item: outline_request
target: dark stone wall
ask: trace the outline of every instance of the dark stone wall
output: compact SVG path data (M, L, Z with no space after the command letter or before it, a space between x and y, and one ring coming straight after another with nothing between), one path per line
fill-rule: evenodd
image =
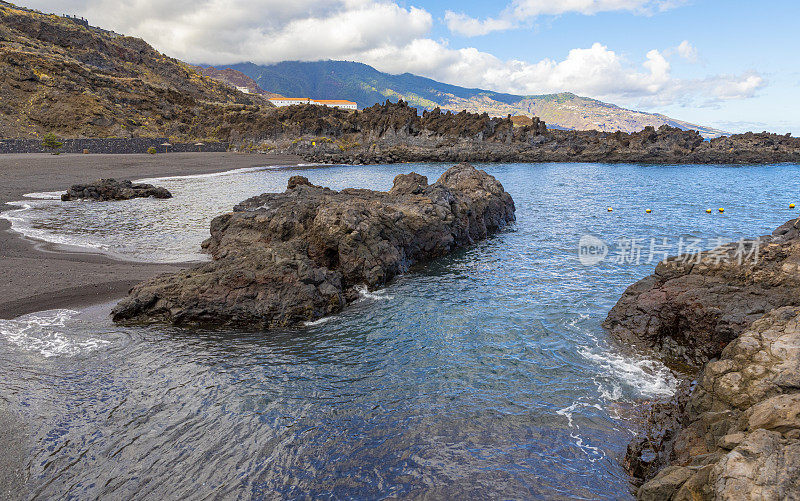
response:
M60 140L65 144L58 151L62 153L82 153L85 148L90 153L102 153L125 154L146 153L149 147L155 147L158 153L165 153L165 147L160 144L167 142L168 138L89 138L85 139L66 139ZM35 139L0 139L0 154L13 153L34 153L51 152L41 146L41 140ZM228 150L228 143L220 142L212 142L206 143L202 146L195 146L195 142L188 143L173 143L169 148L169 152L223 152Z

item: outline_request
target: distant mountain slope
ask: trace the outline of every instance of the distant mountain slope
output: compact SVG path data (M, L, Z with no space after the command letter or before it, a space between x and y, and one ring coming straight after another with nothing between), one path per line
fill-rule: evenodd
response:
M269 99L284 97L279 94L266 91L259 86L253 79L236 70L229 68L217 69L213 67L207 67L197 66L196 69L202 75L207 76L217 81L236 87L246 88L249 93L261 95Z
M252 78L262 88L290 97L312 97L324 99L347 99L356 101L360 109L388 99L401 98L413 106L424 109L440 108L455 111L486 112L494 116L518 115L538 116L550 126L563 129L635 132L649 126L668 125L685 129L697 130L706 137L714 137L725 133L719 130L673 119L662 115L630 110L611 104L567 93L530 96L522 96L461 87L410 74L393 75L381 72L365 64L341 61L299 62L293 61L266 66L245 63L228 66Z
M37 138L50 131L65 137L170 137L226 140L231 129L227 124L232 122L241 128L254 119L243 115L243 109L258 110L273 106L260 96L249 95L199 74L192 66L162 54L140 39L89 26L84 20L44 14L0 1L0 138Z

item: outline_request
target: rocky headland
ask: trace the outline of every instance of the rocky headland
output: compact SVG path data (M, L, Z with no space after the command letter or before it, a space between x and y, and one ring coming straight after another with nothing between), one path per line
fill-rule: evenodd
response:
M68 201L82 199L98 201L112 201L129 200L135 198L146 198L151 197L161 199L167 199L172 197L172 194L165 188L143 183L133 183L129 180L118 181L114 179L100 179L93 183L87 184L76 184L71 186L61 197L61 201Z
M653 350L668 364L699 372L692 384L685 384L670 401L652 404L645 425L646 433L630 444L625 462L632 473L646 482L638 489L638 498L647 500L690 499L797 499L800 489L800 287L800 218L780 226L773 234L747 242L729 244L701 254L673 257L659 264L654 274L629 287L607 318L605 325L616 338Z
M548 128L544 122L535 117L524 125L515 124L511 117L501 118L485 114L443 112L438 109L420 112L403 101L380 104L355 112L309 105L279 108L270 112L273 123L271 129L252 130L253 140L238 146L251 151L261 150L295 154L318 163L372 164L406 162L576 162L701 164L718 163L763 163L800 162L800 139L771 133L746 133L706 140L697 132L666 126L658 128L648 127L638 132L567 131Z
M388 193L354 188L337 191L313 185L304 176L291 177L286 192L265 194L243 201L232 212L215 218L211 224L211 237L202 245L214 257L211 262L178 273L160 276L136 286L112 311L113 321L127 323L169 323L177 325L205 325L242 326L264 329L286 327L317 319L340 311L359 296L359 288L377 289L416 263L437 257L485 238L515 220L514 201L495 178L467 164L460 164L449 169L434 183L429 185L426 177L413 173L397 176Z

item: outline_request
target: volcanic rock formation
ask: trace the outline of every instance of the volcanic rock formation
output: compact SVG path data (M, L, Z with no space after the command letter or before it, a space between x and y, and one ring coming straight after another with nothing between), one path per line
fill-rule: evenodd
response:
M630 444L626 460L631 472L647 481L638 490L638 498L651 500L684 499L795 499L800 491L800 291L800 218L780 226L771 236L723 246L696 256L686 255L668 259L657 266L655 273L630 287L610 313L605 324L615 337L654 349L667 362L703 368L693 388L685 387L671 401L654 404L646 421L647 433Z
M85 199L98 201L127 200L135 198L143 198L152 197L160 199L172 198L172 194L165 188L156 186L149 184L135 184L128 180L118 181L114 179L101 179L91 184L76 184L69 188L66 193L61 195L61 201L67 201L81 199Z
M240 203L232 212L215 218L211 224L211 238L202 244L214 260L195 268L154 278L133 288L129 296L118 304L111 314L116 322L164 322L179 325L206 324L256 327L264 329L290 326L338 312L358 296L357 287L378 288L415 263L439 256L487 237L515 219L513 199L495 178L465 163L447 170L436 183L429 185L426 177L414 173L397 176L389 193L359 189L346 189L339 192L313 185L304 177L292 176L284 193L259 195Z

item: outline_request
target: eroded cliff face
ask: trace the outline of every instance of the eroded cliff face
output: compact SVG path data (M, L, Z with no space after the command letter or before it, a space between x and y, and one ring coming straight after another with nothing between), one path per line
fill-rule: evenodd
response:
M227 139L231 125L237 126L240 110L261 111L272 106L265 99L245 94L197 73L193 67L160 53L142 40L91 27L69 18L43 14L2 2L0 9L0 136L7 138L35 138L51 131L63 137L161 137L168 136Z
M683 411L683 416L673 442L667 467L661 470L638 490L639 499L723 499L782 500L796 498L800 493L800 307L785 307L772 310L754 323L724 349L719 360L707 364Z
M201 324L247 326L265 329L290 326L338 312L358 296L357 287L377 288L383 285L415 263L443 255L455 249L485 238L514 220L514 202L495 178L465 163L448 169L436 183L429 185L426 177L414 173L397 176L389 193L347 188L339 192L310 184L304 177L292 177L284 193L259 195L236 206L233 212L215 218L211 224L211 237L204 244L214 261L189 270L154 278L133 288L129 296L116 306L111 315L116 322L164 322L180 325Z
M656 350L660 356L668 361L698 367L719 355L723 348L760 317L775 308L792 305L800 306L800 220L792 220L779 227L773 234L742 242L735 242L701 254L673 257L658 264L653 274L630 286L610 312L604 324L615 337Z
M685 386L671 401L654 404L647 419L645 433L631 443L625 460L632 473L646 480L637 493L640 499L656 500L667 499L791 499L800 493L800 288L800 219L786 222L771 235L746 243L729 244L697 256L674 257L658 265L656 273L631 286L612 310L605 324L614 337L652 349L666 361L701 369L694 387Z

